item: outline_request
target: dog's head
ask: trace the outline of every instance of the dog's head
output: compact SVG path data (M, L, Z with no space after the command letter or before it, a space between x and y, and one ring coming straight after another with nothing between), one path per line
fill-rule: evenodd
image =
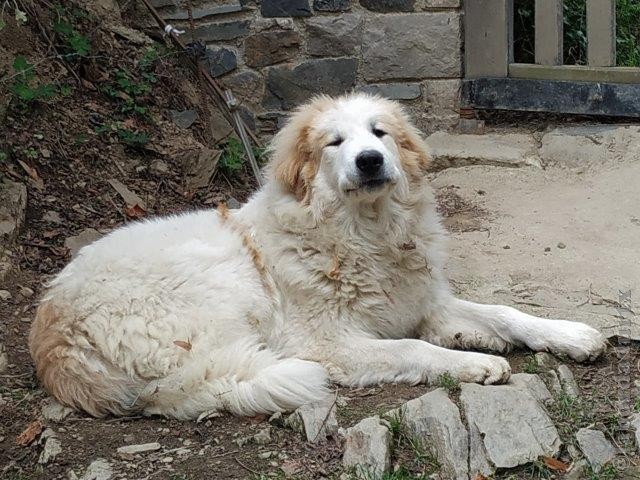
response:
M426 148L417 131L399 105L394 102L366 94L351 94L337 98L322 96L299 108L291 117L288 123L274 138L270 146L271 158L269 173L272 179L278 182L301 201L309 204L314 193L321 189L330 189L335 195L357 201L371 201L391 193L400 186L407 188L422 181L429 159Z

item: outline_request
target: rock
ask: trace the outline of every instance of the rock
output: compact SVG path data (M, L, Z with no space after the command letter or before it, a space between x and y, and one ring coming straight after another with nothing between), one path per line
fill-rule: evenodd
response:
M240 2L235 1L233 2L226 2L222 5L217 5L215 1L211 4L206 4L199 8L192 8L192 19L197 20L212 16L233 13L242 11L242 6ZM173 11L161 13L161 17L166 20L189 20L189 14L185 7ZM175 0L168 0L166 7L176 5Z
M195 28L194 33L194 37L205 42L217 42L224 41L246 36L250 33L249 21L244 20L242 21L237 21L225 22L201 25Z
M363 36L361 72L366 80L378 80L412 78L426 78L459 77L461 72L461 38L459 26L460 18L457 12L430 12L407 15L384 15L369 19Z
M603 432L586 428L581 428L576 434L576 440L580 449L583 453L594 471L597 472L607 463L615 458L617 452L613 446L606 438Z
M630 422L633 427L635 431L635 436L636 446L639 453L640 453L640 413L635 413L631 418ZM0 370L1 372L1 367Z
M180 128L187 129L192 126L197 119L198 118L198 114L196 110L183 110L185 111L170 110L169 113L173 122Z
M261 445L265 445L270 443L272 439L271 438L271 429L270 427L266 427L253 436L253 440L256 444Z
M156 175L163 175L168 174L170 170L169 166L165 161L160 159L156 159L151 162L150 167L150 172Z
M108 26L109 30L121 37L127 40L133 44L138 46L147 45L151 46L155 43L151 38L143 33L139 30L134 29L121 24L116 23Z
M136 444L124 446L117 449L117 453L120 454L131 455L139 453L143 453L160 450L161 446L158 442L151 442L153 443L140 444Z
M330 12L341 12L350 10L350 4L351 0L314 0L313 6L315 11Z
M344 14L337 17L318 17L311 19L307 22L307 36L308 34L307 50L310 55L317 56L328 56L332 57L353 55L357 54L362 42L362 38L364 26L364 17L358 13Z
M117 179L109 179L107 181L120 196L124 200L127 207L133 207L138 206L146 211L147 209L145 202L135 193Z
M524 381L513 384L498 386L483 386L475 384L462 384L460 399L465 411L470 433L470 464L491 465L496 468L511 468L537 460L541 455L554 456L559 453L561 441L553 423L528 386L522 387L530 382ZM484 476L492 472L480 471ZM486 459L473 457L486 455ZM478 472L471 470L472 476Z
M242 204L236 199L233 197L229 197L227 200L226 204L229 209L235 210L241 208ZM269 421L271 422L273 417L275 417L276 413L270 417Z
M393 100L411 100L419 98L421 94L420 84L416 83L391 83L387 84L370 84L359 88L359 90L368 93L381 96Z
M209 105L209 122L210 129L209 133L213 144L217 144L229 137L234 131L234 129L217 106L213 105Z
M25 299L31 298L35 294L34 290L29 287L23 286L22 286L19 291L20 296Z
M252 35L246 38L244 43L245 47L245 61L249 67L262 67L292 60L299 54L300 40L299 34L293 30L267 30Z
M62 448L61 443L54 431L50 429L46 429L41 435L40 442L44 441L44 446L43 450L39 456L38 463L43 464L47 464L62 452Z
M452 479L467 479L469 475L468 466L468 441L466 429L462 423L459 408L449 399L446 390L439 388L408 402L401 408L404 426L412 438L416 437L425 440L434 452L441 467L441 472L444 477Z
M414 11L415 0L360 0L360 4L371 11L383 13L396 12L410 12Z
M528 389L532 396L540 403L546 404L554 399L545 384L539 376L534 374L518 373L520 374L515 374L510 377L509 384L513 385L519 388L523 388Z
M7 301L11 299L12 297L11 293L7 290L0 290L0 300L5 301Z
M588 474L589 466L586 460L581 459L575 462L572 467L570 471L565 475L564 480L583 480L588 478Z
M540 162L536 152L536 143L531 135L510 133L506 134L460 135L443 132L436 132L428 137L426 141L431 150L432 158L432 169L439 170L445 168L484 164L489 165L515 167L528 165L540 167Z
M52 224L57 225L62 223L63 221L59 213L55 211L49 210L42 216L42 221Z
M549 370L541 374L541 375L545 380L551 391L555 394L559 394L563 393L563 389L558 376L555 370Z
M390 465L391 446L392 436L388 428L378 416L364 419L354 426L346 430L343 460L343 466L347 468L355 468L359 477L373 480L382 478L384 473L388 472Z
M333 436L337 433L338 427L336 416L336 407L332 400L328 399L329 400L317 403L303 405L296 410L285 420L285 424L294 430L305 434L307 441L314 443L324 441L328 436Z
M281 412L277 412L275 413L269 417L268 422L273 425L278 426L284 426L284 419ZM230 199L227 203L228 206L230 203Z
M311 10L308 0L270 0L270 1L261 1L261 13L263 17L304 17L311 16Z
M485 121L483 120L475 119L459 118L456 127L456 133L462 134L466 134L481 135L485 133Z
M545 165L553 165L582 170L586 168L600 167L613 161L617 163L626 162L631 162L640 157L640 128L636 125L582 125L578 126L562 127L555 128L544 134L541 140L540 155Z
M338 59L316 59L303 62L293 68L287 66L269 67L267 75L267 94L263 103L266 108L289 110L307 101L311 97L321 93L329 95L335 95L343 93L351 89L356 83L357 62L356 58L340 58Z
M50 421L54 421L58 422L64 419L74 411L70 408L61 404L54 399L50 397L45 399L41 412L44 419Z
M6 371L9 365L8 354L7 356L6 350L4 344L0 343L0 374Z
M79 480L110 480L113 475L113 469L110 463L104 459L100 458L93 461L88 467L84 474Z
M96 230L92 228L87 228L75 236L69 237L65 239L65 247L68 248L74 258L83 247L88 245L101 238L102 234Z
M27 199L27 189L23 184L4 179L0 184L0 249L3 247L9 247L16 239L25 220L25 215Z
M541 370L547 370L554 369L557 364L556 359L550 354L546 352L537 352L534 356L536 362L538 366Z
M263 98L265 83L261 74L251 70L247 70L227 77L221 80L225 88L231 89L238 100L244 104L256 104Z
M188 151L183 159L184 171L186 175L186 186L189 191L195 191L208 185L217 167L218 161L223 151L218 150L214 150L204 147L200 150Z
M237 69L237 56L235 52L228 48L221 47L223 48L207 48L207 49L204 59L202 60L204 68L214 77L218 77Z
M560 383L565 393L569 396L575 398L579 397L580 391L578 386L570 369L565 365L561 365L557 367Z

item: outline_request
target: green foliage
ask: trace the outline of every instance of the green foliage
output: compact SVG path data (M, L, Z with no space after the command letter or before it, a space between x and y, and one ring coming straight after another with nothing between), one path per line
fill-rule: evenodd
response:
M621 478L620 473L616 467L610 464L603 466L597 473L590 466L587 473L589 475L587 480L615 480Z
M242 143L237 138L230 138L223 147L223 152L219 162L219 167L227 173L237 173L243 169L245 153Z
M616 0L616 26L617 66L640 67L640 0ZM587 63L586 4L586 0L564 0L564 16L563 20L564 34L563 44L564 54L564 63L568 65L583 65ZM515 5L514 34L514 56L516 62L531 63L535 62L535 49L534 45L535 31L534 25L535 21L534 8L535 0L516 0Z
M142 149L149 141L148 133L131 130L119 122L101 125L95 128L96 135L106 135L110 136L114 135L124 144L135 149ZM87 139L76 139L82 143Z
M437 385L445 389L450 393L454 393L459 391L460 389L459 381L455 378L450 374L450 373L446 372L438 377Z
M81 34L69 23L63 20L54 22L53 30L59 35L63 42L65 53L71 56L81 57L85 57L89 55L91 51L91 44L88 38Z
M535 356L531 355L530 355L526 357L526 360L523 369L525 373L531 374L535 374L539 373L540 367L537 360Z
M640 412L640 397L637 397L634 404L634 409L636 412Z
M121 112L126 114L135 113L133 114L146 115L149 109L143 105L145 96L151 92L156 79L154 75L150 74L143 75L142 80L137 80L132 74L125 70L119 69L114 72L114 81L107 85L104 90L107 95L121 102Z
M45 99L53 97L57 92L57 87L53 84L47 84L33 85L35 77L35 73L34 66L27 61L24 56L19 56L14 59L13 66L15 73L15 82L10 86L10 90L13 95L23 106L31 103L37 100Z

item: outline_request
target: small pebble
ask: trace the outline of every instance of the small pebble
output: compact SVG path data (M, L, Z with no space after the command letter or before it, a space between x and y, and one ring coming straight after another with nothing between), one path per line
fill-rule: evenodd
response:
M545 247L544 251L546 252L550 252L551 250L551 248L549 247Z
M508 245L506 245L502 247L504 248L502 249L508 249L512 248Z
M557 245L557 247L560 249L565 249L566 247L566 245L564 243L560 242Z

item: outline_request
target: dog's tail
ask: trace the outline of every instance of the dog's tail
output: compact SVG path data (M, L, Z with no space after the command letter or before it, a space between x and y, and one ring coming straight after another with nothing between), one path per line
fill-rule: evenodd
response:
M196 418L203 413L225 410L238 415L248 416L292 410L304 404L320 400L328 395L328 377L326 371L319 363L292 358L280 358L272 351L250 340L243 340L209 353L210 362L201 362L202 356L194 350L194 361L185 363L180 369L166 378L150 382L139 396L146 414L159 414L183 419Z

